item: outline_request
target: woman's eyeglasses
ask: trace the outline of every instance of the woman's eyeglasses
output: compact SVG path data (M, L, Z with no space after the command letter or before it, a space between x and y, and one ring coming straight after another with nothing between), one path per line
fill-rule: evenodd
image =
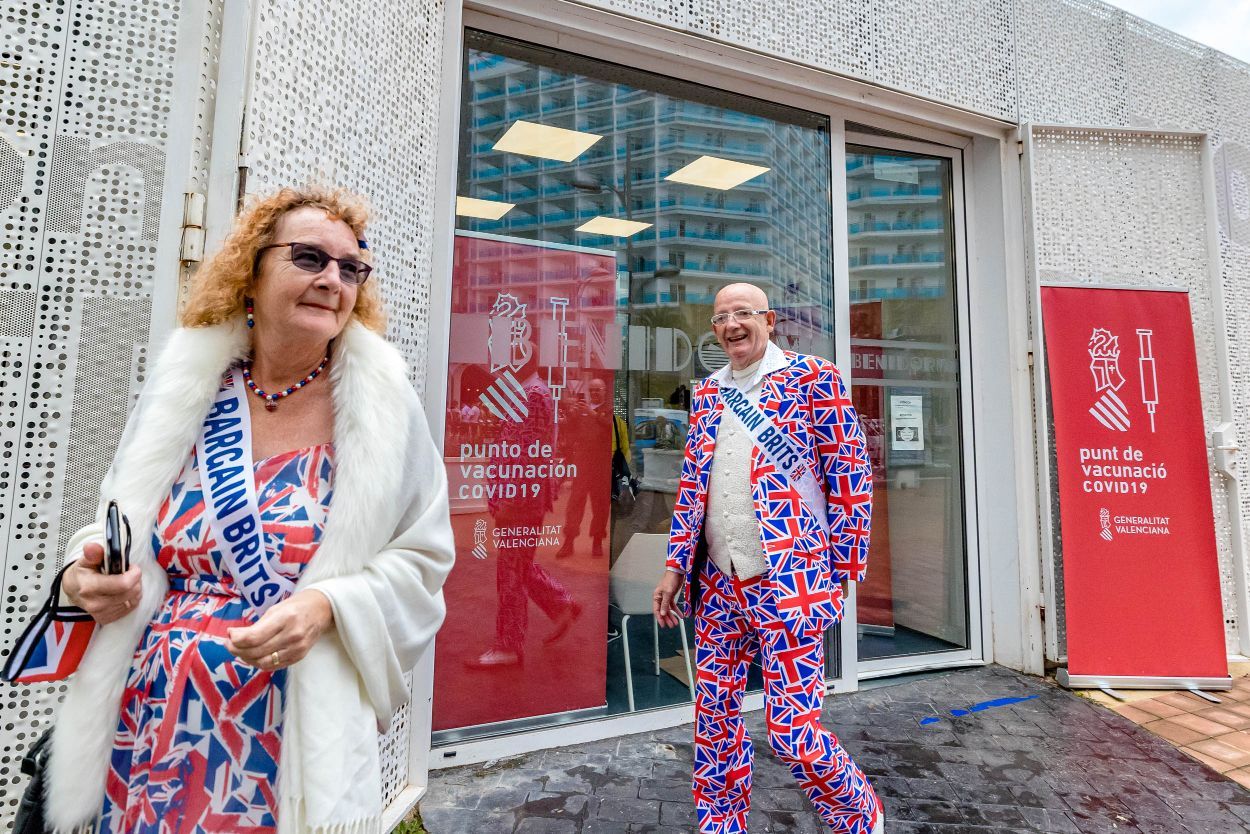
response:
M372 267L360 260L352 258L335 258L317 246L298 242L272 244L262 247L258 252L263 252L269 249L290 247L290 260L293 265L304 271L316 274L324 270L331 261L337 263L341 280L346 284L359 285L364 283L372 271Z
M711 324L715 327L725 326L731 318L738 323L745 323L751 320L754 316L770 312L766 309L755 310L751 309L739 309L728 313L720 313L713 316L710 319Z

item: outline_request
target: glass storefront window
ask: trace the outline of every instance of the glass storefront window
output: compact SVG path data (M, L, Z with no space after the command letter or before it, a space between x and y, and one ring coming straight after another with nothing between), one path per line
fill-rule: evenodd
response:
M846 155L853 399L867 437L874 468L873 526L867 580L857 588L858 644L861 661L969 648L969 618L964 513L952 169L950 159L849 145Z
M708 321L717 289L742 280L764 287L779 315L776 340L784 348L833 357L830 138L826 117L468 30L461 121L446 447L458 560L447 586L448 618L437 643L434 719L437 740L689 702L692 629L655 631L649 594L660 577L694 384L726 363ZM627 466L638 490L613 484Z

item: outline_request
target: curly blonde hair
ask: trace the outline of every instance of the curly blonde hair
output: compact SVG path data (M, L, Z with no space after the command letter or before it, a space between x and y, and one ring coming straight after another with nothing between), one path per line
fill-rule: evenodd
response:
M362 197L349 191L318 186L301 188L283 188L274 193L253 198L240 215L219 251L201 266L195 279L186 305L180 317L184 327L204 327L219 324L242 314L256 277L255 270L262 247L274 242L274 233L279 220L289 212L304 207L322 208L331 219L345 222L360 240L364 240L369 211ZM384 332L385 316L375 277L359 286L352 317L375 332ZM367 250L362 253L362 260L372 262L371 253Z

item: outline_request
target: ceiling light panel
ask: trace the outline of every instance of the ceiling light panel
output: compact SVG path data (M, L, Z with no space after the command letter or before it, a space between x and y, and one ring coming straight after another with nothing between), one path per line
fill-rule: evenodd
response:
M600 216L594 218L577 228L576 231L589 234L596 234L609 235L617 237L629 237L651 226L653 224Z
M462 196L457 196L456 203L456 215L491 220L496 220L500 218L513 208L515 204L511 203L473 198Z
M750 180L770 170L770 168L707 155L704 155L665 178L670 181L722 190L730 189Z
M566 162L574 160L603 137L599 135L540 124L523 120L515 121L494 146L494 150L513 153Z

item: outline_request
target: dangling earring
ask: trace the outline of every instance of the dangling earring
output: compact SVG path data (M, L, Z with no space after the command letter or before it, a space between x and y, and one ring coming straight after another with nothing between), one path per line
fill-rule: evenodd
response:
M246 323L248 328L251 329L255 327L254 316L254 310L253 301L249 298L245 298L246 314Z

